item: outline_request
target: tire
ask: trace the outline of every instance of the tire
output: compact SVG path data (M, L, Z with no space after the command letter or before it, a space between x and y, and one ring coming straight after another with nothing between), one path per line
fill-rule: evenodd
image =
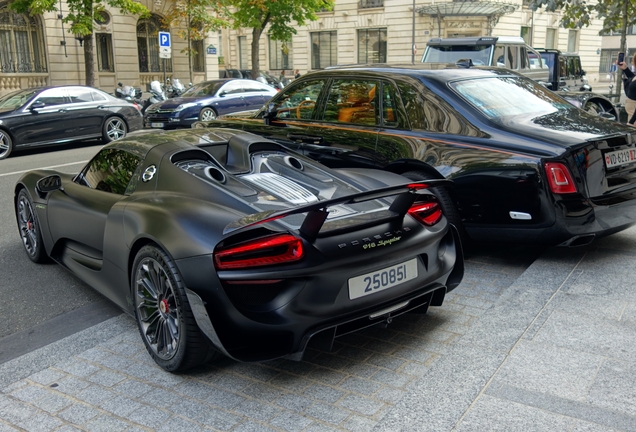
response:
M448 191L443 187L439 186L428 189L435 195L439 202L442 210L448 221L456 227L459 233L462 245L468 246L470 239L463 225L459 212L455 203ZM411 171L401 174L411 180L417 181L422 180L432 180L437 178L424 171Z
M199 114L199 121L209 121L214 120L217 118L217 114L215 110L209 107L202 108Z
M36 263L45 263L48 259L44 247L39 222L31 199L24 188L19 193L16 202L16 217L21 238L26 252L29 258Z
M7 158L11 153L13 149L13 143L11 138L6 131L0 129L0 160Z
M131 284L135 310L135 316L142 339L150 355L160 367L169 372L181 372L197 366L217 355L206 338L198 328L189 304L181 277L175 264L165 252L153 245L147 245L142 248L135 257L131 279Z
M108 143L125 137L127 133L127 128L126 124L122 118L118 117L110 117L104 122L102 133L104 141Z

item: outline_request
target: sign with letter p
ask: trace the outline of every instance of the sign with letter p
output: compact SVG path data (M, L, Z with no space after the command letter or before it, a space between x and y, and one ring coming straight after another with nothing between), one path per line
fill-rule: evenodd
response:
M171 40L170 33L168 32L159 32L158 35L159 41L159 45L160 47L164 47L171 48Z

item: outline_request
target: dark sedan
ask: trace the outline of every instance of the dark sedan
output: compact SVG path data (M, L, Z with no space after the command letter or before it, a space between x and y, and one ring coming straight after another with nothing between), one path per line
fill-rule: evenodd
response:
M272 87L254 80L238 79L222 79L202 82L190 88L179 97L166 100L149 106L145 113L145 127L164 129L189 126L196 121L207 121L215 119L217 116L235 112L258 109L278 92Z
M105 146L77 175L39 169L24 174L15 186L15 208L20 237L29 258L36 263L54 259L136 318L143 342L153 359L166 370L177 371L193 367L221 353L241 361L261 361L285 356L299 361L310 341L327 350L337 337L374 325L391 323L395 317L407 312L425 313L429 306L442 306L446 293L457 287L463 275L463 260L455 229L448 223L435 196L427 191L432 182L412 182L400 175L376 170L332 170L257 135L225 130L214 133L201 129L142 135Z
M382 66L337 68L307 74L294 82L251 118L225 118L208 125L238 128L260 134L299 151L331 167L379 167L414 179L447 178L454 180L454 190L435 189L448 217L462 230L465 238L480 241L536 242L549 244L584 245L596 237L627 228L636 222L636 129L581 110L534 81L508 70L486 67L459 67L442 63L401 67Z
M22 90L0 97L0 160L8 157L15 148L48 145L100 138L107 142L113 141L126 136L127 132L143 128L143 118L138 106L116 98L100 90L82 86L62 86L60 87L46 87Z

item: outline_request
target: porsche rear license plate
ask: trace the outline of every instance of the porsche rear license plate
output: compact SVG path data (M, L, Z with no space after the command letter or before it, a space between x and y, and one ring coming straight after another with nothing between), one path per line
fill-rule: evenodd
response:
M418 274L417 265L417 259L414 258L409 261L349 279L348 281L349 295L350 299L354 299L396 286L410 280L417 278Z
M636 149L626 149L610 152L605 153L605 163L607 168L611 168L622 165L630 164L636 162Z
M164 127L164 123L156 123L154 122L149 125L153 128L162 128Z

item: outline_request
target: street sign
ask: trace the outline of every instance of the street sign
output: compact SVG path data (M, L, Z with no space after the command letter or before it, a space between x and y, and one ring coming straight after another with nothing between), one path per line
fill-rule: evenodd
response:
M171 48L171 40L170 33L168 32L160 32L158 33L159 41L159 45L160 47L164 47Z
M159 58L162 58L167 59L171 58L171 51L167 52L161 52L160 50L159 54Z

